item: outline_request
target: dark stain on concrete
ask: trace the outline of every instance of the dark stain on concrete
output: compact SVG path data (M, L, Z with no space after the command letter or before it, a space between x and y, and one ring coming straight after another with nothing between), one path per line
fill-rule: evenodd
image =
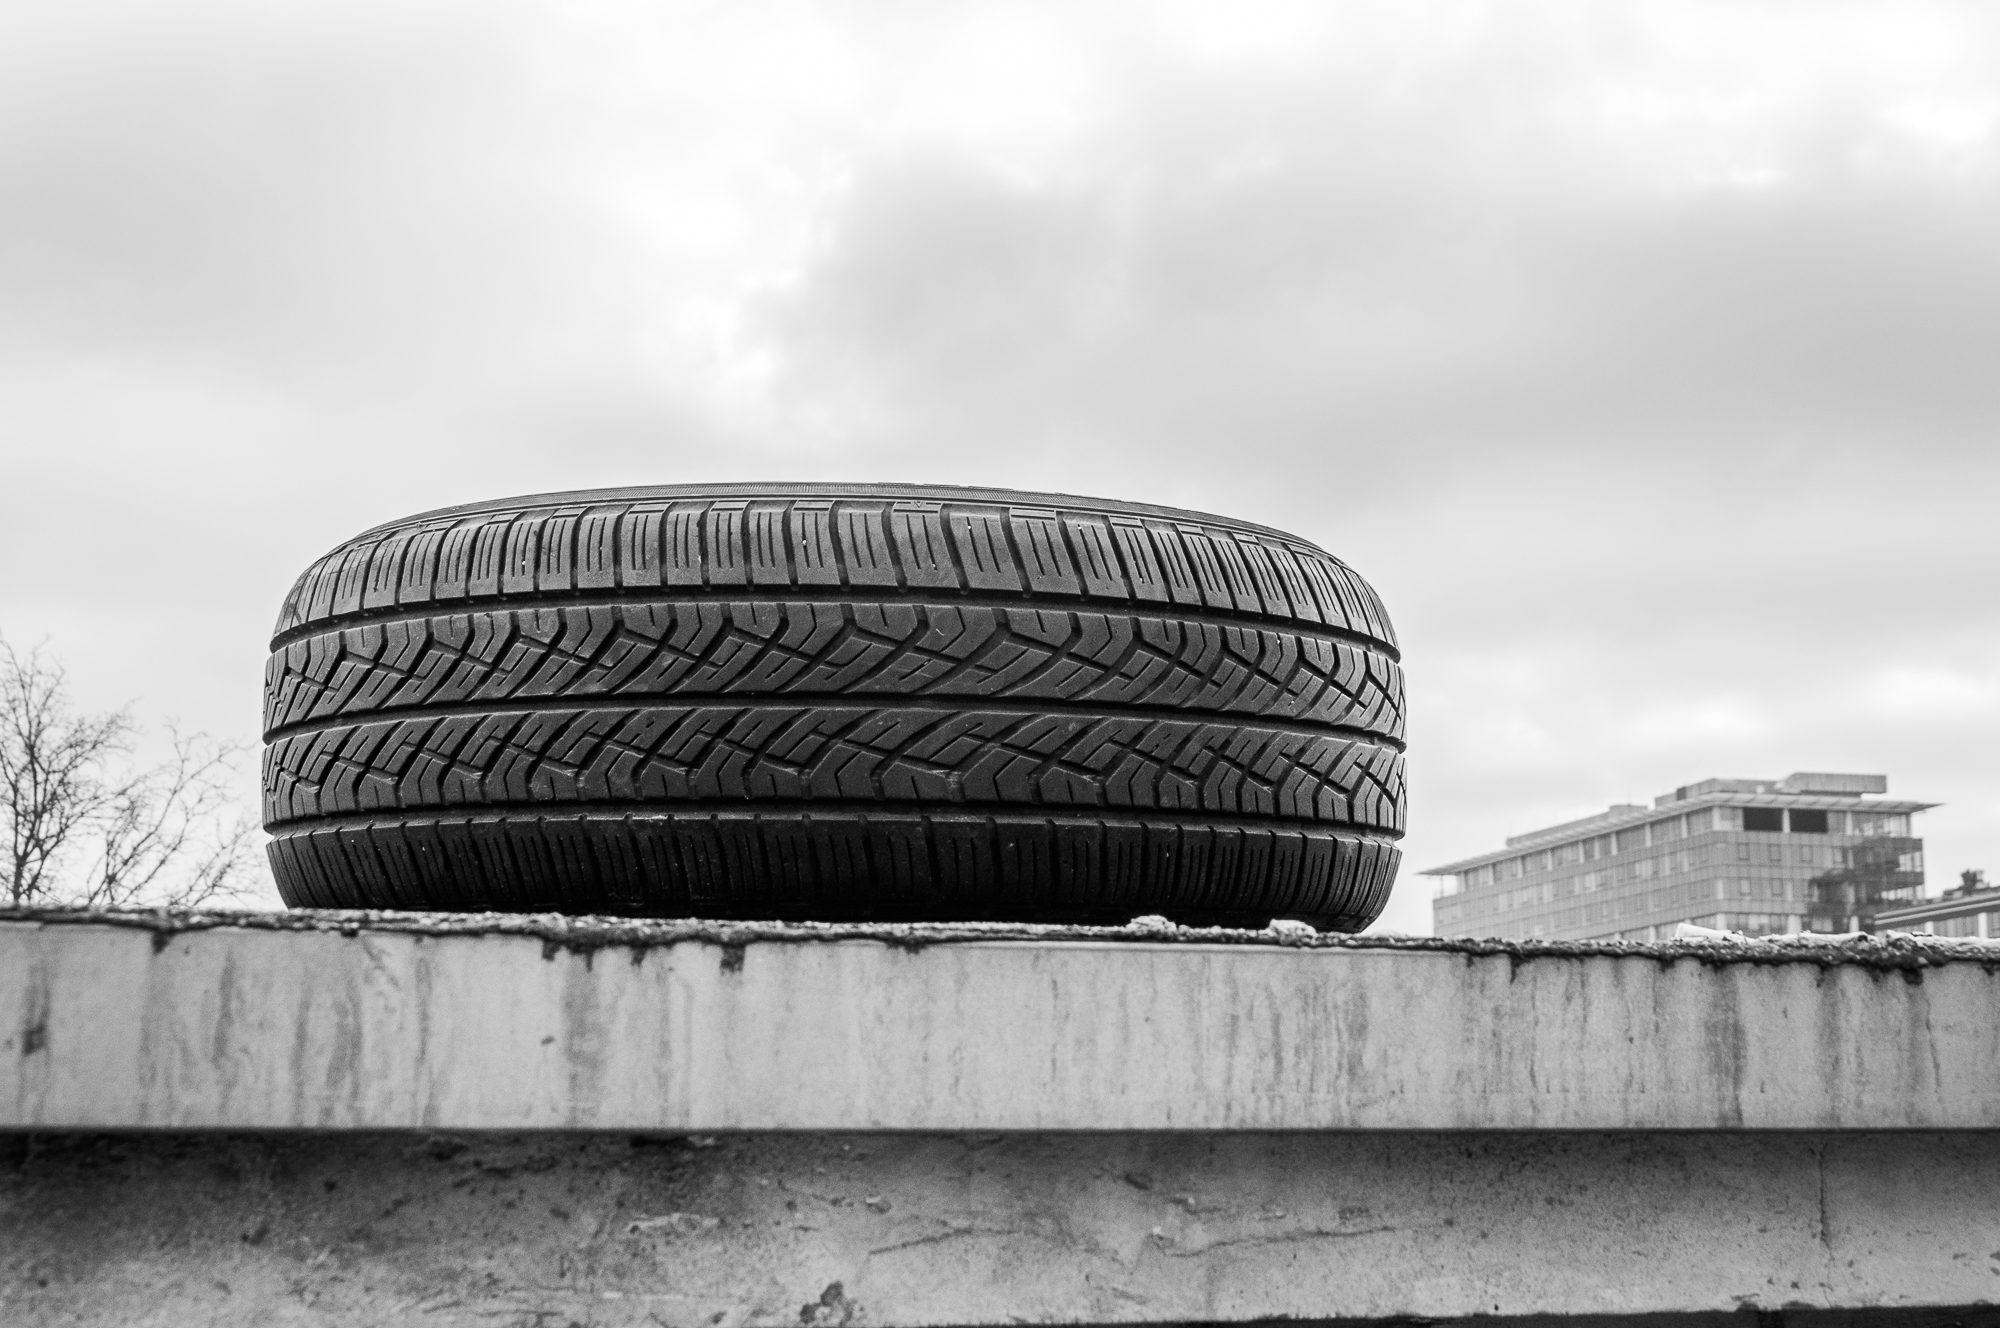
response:
M859 1314L859 1307L845 1295L843 1283L836 1280L827 1286L816 1301L806 1302L799 1311L799 1324L809 1326L830 1325L834 1328L846 1328Z
M1717 1119L1725 1128L1741 1129L1744 1122L1743 1099L1747 1069L1747 1055L1738 986L1734 980L1722 978L1715 984L1713 1000L1708 1004L1704 1032L1710 1075L1718 1094L1725 1095L1715 1106Z
M35 978L28 987L27 998L19 1040L19 1057L25 1059L43 1051L48 1045L48 1030L52 998L50 978L46 969L38 965Z

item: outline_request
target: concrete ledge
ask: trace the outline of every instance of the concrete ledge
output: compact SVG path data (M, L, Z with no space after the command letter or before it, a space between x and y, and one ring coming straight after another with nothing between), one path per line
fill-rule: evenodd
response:
M0 1129L468 1129L1056 1131L2000 1129L2000 952L1929 943L1614 947L1374 942L1237 933L1078 932L1012 928L804 928L292 914L213 918L16 914L0 920Z
M1990 1134L1300 1135L774 1135L684 1139L590 1135L297 1134L252 1136L159 1134L0 1140L0 1323L207 1324L641 1325L650 1328L894 1328L899 1325L1319 1321L1618 1323L1899 1324L1992 1323L2000 1270L2000 1136Z

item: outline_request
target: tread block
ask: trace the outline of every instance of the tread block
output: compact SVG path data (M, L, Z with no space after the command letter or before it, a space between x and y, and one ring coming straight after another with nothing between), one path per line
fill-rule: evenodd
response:
M537 587L537 567L545 519L536 515L524 515L512 523L507 532L499 583L501 594L518 595L534 591Z
M628 587L652 588L663 584L662 543L665 511L663 507L642 505L625 512L618 518L620 561L617 571L619 584Z
M973 589L995 591L1018 591L1022 589L1019 559L1009 544L1005 525L999 512L975 509L952 512L947 524L957 551L966 584Z
M1092 597L1130 599L1132 591L1121 571L1117 547L1108 521L1070 513L1060 515L1061 527L1075 553L1085 592Z
M579 520L576 531L574 584L578 590L606 590L618 585L618 533L619 509L599 507L586 511Z
M707 558L706 583L712 586L740 586L749 584L749 559L745 544L748 501L717 501L709 507L704 520L704 549Z
M704 585L702 524L705 508L702 504L676 503L667 513L666 532L663 550L663 585L698 587Z
M1071 561L1055 512L1016 508L1012 510L1011 525L1014 541L1030 589L1038 593L1076 595L1083 589Z
M892 508L890 521L896 553L901 563L906 584L913 588L956 588L960 585L954 560L946 545L941 504L900 502Z
M1179 531L1163 522L1150 521L1143 523L1159 559L1158 565L1172 603L1200 607L1204 602L1203 591Z
M789 514L793 565L796 569L797 583L802 586L836 586L840 584L840 560L834 541L831 505L829 501L821 503L802 502L794 504Z
M744 536L750 585L788 587L795 584L788 558L785 531L787 512L782 504L765 502L752 504L747 511Z
M575 589L575 541L582 512L578 509L563 509L543 521L539 537L540 546L535 571L535 588L543 592L563 592Z

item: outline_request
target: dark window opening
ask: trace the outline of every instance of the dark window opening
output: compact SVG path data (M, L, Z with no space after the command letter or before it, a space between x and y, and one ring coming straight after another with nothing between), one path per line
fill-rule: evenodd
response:
M1828 813L1824 810L1810 810L1794 809L1789 812L1790 830L1794 833L1813 833L1822 834L1828 832Z
M1744 808L1743 813L1743 827L1745 831L1782 831L1784 827L1784 811L1779 808ZM1822 812L1822 829L1825 816Z

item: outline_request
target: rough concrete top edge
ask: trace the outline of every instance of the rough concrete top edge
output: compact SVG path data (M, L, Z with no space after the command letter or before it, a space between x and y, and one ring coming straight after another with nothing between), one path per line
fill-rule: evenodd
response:
M1507 958L1511 961L1603 957L1662 963L1686 959L1709 965L1802 963L1906 970L1966 961L2000 969L2000 944L1902 933L1843 937L1699 938L1651 943L1323 934L1296 927L1252 930L1182 927L1157 919L1140 919L1121 927L980 922L920 923L869 922L841 923L635 918L538 914L309 910L271 911L0 908L0 923L52 926L108 926L149 930L164 944L172 935L220 929L321 933L523 937L561 948L654 947L696 942L725 946L873 941L907 949L994 942L1132 944L1174 948L1223 946Z

